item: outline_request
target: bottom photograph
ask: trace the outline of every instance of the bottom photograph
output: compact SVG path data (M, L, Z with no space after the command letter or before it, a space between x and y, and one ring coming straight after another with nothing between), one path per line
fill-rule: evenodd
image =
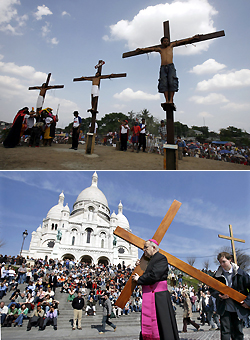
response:
M63 339L148 339L170 340L181 339L250 339L250 233L249 229L250 175L248 171L178 171L0 171L1 202L0 258L1 280L0 291L1 339L42 339L46 338Z

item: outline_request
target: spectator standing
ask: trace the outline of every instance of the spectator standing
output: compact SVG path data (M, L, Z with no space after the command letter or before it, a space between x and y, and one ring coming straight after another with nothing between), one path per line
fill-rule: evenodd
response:
M18 282L20 284L21 284L25 283L26 279L26 275L27 269L24 263L21 263L23 264L19 267L18 272L19 277Z
M72 306L74 310L74 315L73 326L72 330L75 330L76 328L76 321L78 321L78 328L79 330L83 329L81 327L82 311L84 307L84 297L83 299L82 294L79 290L77 295L78 296L74 298L72 302Z
M81 117L79 115L78 111L73 111L74 117L72 129L72 147L70 149L78 150L78 142L80 129L81 121Z
M142 145L143 151L144 152L145 152L146 146L146 127L147 127L145 123L145 119L143 117L142 121L143 122L139 125L141 129L140 132L139 139L139 143L138 152L140 149Z

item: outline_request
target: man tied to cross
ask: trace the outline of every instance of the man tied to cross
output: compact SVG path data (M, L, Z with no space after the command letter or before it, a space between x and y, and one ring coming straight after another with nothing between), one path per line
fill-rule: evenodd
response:
M54 89L64 88L64 85L55 85L53 86L49 85L50 77L51 77L51 73L49 73L47 77L47 79L45 83L44 83L40 86L29 87L29 90L40 90L40 92L38 96L36 107L36 113L39 114L39 113L42 109L45 98L45 97L47 90Z
M179 46L184 45L215 38L225 35L224 31L215 32L203 35L197 34L190 38L183 39L170 42L169 21L165 21L163 24L164 30L164 35L161 39L161 45L157 45L149 47L143 48L139 48L134 51L127 52L123 54L123 58L151 52L159 52L161 56L161 64L159 82L158 88L159 92L164 94L166 102L165 104L170 104L173 110L177 110L176 109L173 102L174 93L178 91L178 79L176 75L176 71L175 67L173 63L173 48Z
M163 93L165 98L166 102L172 105L174 110L176 110L175 105L174 107L173 99L175 92L178 92L179 88L179 83L175 67L173 61L173 48L181 45L177 42L179 41L171 42L169 41L168 37L162 37L160 41L161 41L161 46L157 47L139 48L136 50L141 51L148 53L149 52L156 52L160 53L161 57L161 65L160 69L159 78L158 89L159 93ZM191 41L198 40L198 35L193 36L193 37L185 39L187 44Z

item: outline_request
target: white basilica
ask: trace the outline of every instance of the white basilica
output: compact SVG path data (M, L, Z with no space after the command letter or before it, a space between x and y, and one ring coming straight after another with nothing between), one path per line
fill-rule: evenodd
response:
M92 182L91 186L82 191L78 196L73 206L72 213L67 204L64 206L64 195L62 192L59 196L58 204L52 207L41 225L32 234L29 250L23 250L22 255L28 257L47 259L53 258L61 259L68 258L77 261L82 261L94 264L101 263L119 265L117 264L134 265L138 257L138 249L134 246L123 240L113 235L115 228L119 226L131 232L128 220L123 214L123 206L120 201L118 208L118 213L113 212L110 217L110 211L106 197L97 185L98 181L97 173L95 172L92 177Z

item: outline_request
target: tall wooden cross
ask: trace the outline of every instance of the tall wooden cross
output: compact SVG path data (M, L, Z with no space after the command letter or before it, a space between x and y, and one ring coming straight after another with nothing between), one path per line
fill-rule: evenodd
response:
M97 109L99 92L98 94L97 92L97 88L95 89L94 87L98 87L98 91L100 88L100 80L103 79L108 79L115 78L126 77L126 73L117 74L101 75L102 70L102 66L106 63L104 61L100 60L99 60L98 64L94 67L98 70L94 76L75 78L74 77L73 81L92 81L91 102L92 108L86 111L93 113L92 114L92 118L89 137L88 140L86 149L86 153L89 154L93 152L93 148L94 144L93 135L94 135L96 119L96 114L98 113Z
M166 113L167 131L167 144L174 145L174 117L173 113L176 109L172 103L162 103L161 105L163 109ZM211 39L217 38L225 35L224 31L219 31L213 33L197 35L193 37L175 41L170 43L175 47L194 43ZM176 159L176 155L175 150L170 148L171 149L165 149L164 158L164 169L173 170L177 170L176 163L177 165ZM123 53L122 57L125 58L129 57L143 54L151 52L150 49L158 48L162 48L162 45L156 45L145 48ZM170 42L170 34L169 21L165 21L163 24L164 37ZM170 92L168 92L169 96L170 98Z
M233 237L233 234L232 225L229 225L230 238L229 236L220 235L219 233L218 237L221 238L223 238L229 240L231 240L231 244L233 256L233 261L236 265L237 264L237 260L235 246L234 241L245 243L245 240L240 239L236 238Z
M241 302L246 298L246 296L231 288L225 285L219 281L188 264L182 261L170 254L160 249L159 252L166 256L168 260L169 264L175 267L220 292L227 295L236 301ZM132 280L132 275L137 272L140 277L145 270L147 266L147 261L143 255L141 262L134 270L130 278L126 284L122 292L116 302L116 305L123 309L129 299L137 283ZM155 233L153 237L158 243L160 243L178 210L181 204L180 202L174 201L171 206L163 220ZM114 230L114 234L120 237L126 241L132 244L141 249L145 248L144 247L145 241L122 228L118 227Z
M39 89L40 91L37 102L36 109L37 115L42 109L42 107L45 99L46 91L52 89L64 88L64 85L57 85L49 86L50 76L51 78L51 73L49 73L47 77L47 79L45 83L44 83L40 86L29 87L29 90L35 90Z

